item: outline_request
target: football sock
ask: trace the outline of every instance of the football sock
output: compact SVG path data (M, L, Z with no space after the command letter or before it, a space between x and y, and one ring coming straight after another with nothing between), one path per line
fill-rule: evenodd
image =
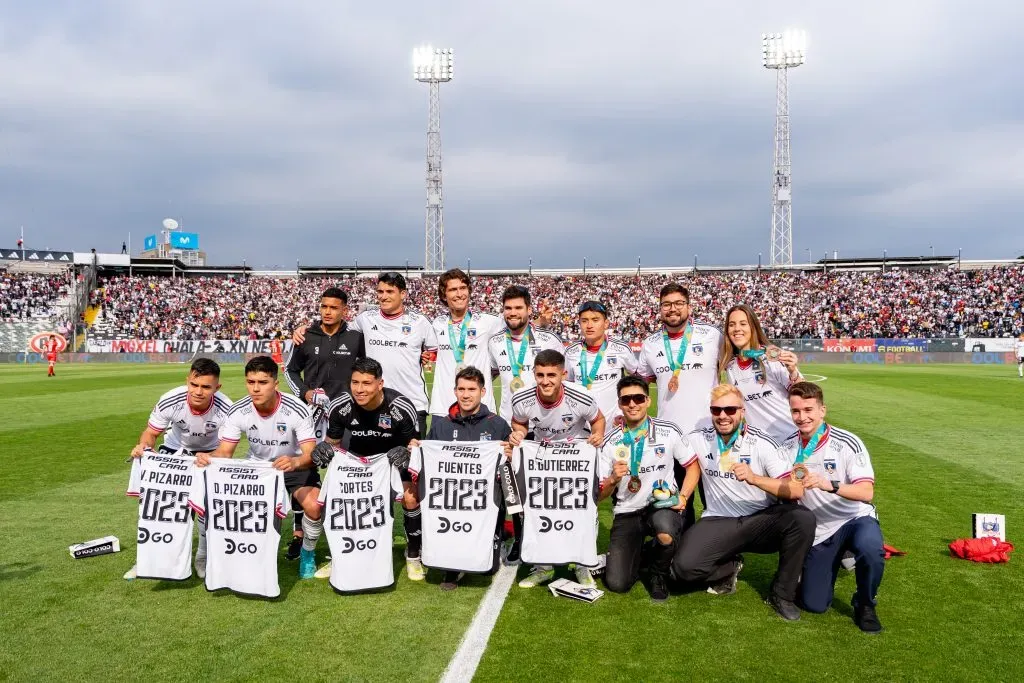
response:
M422 542L422 521L420 507L413 510L404 510L404 516L403 523L407 538L407 557L412 558L419 558Z
M307 516L302 516L302 530L304 534L302 545L303 549L309 551L315 550L317 542L323 530L323 526L321 520L312 520Z

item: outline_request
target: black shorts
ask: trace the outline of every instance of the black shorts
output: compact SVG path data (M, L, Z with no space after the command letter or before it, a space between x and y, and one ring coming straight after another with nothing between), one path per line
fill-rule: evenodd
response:
M172 455L178 453L178 450L162 444L158 447L156 452L160 454L167 454ZM185 456L194 456L196 452L191 450L183 449L181 454Z
M319 473L317 469L308 469L304 470L297 470L284 473L284 479L287 492L291 495L298 489L304 487L320 487L321 481Z

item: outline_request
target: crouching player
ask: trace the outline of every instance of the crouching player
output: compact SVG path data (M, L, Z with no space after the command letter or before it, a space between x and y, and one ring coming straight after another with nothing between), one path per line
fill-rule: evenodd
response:
M650 570L650 597L658 603L668 599L667 583L672 560L684 532L684 521L681 515L701 476L696 456L692 454L680 430L671 422L648 417L650 403L648 382L636 376L625 376L617 382L618 406L623 415L623 423L606 437L602 451L602 478L599 500L615 495L605 577L605 585L611 592L623 593L629 591L639 577L645 537L653 536L655 541ZM674 463L679 463L686 471L680 492L674 479Z

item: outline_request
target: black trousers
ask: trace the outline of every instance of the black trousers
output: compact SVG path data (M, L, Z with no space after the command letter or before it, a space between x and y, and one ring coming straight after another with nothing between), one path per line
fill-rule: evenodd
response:
M615 515L612 523L604 580L609 591L619 593L628 592L639 578L643 545L646 537L664 533L672 537L672 544L664 545L656 540L651 572L655 574L668 575L673 557L684 533L684 520L678 511L650 506L642 510Z
M679 581L690 582L719 583L736 570L737 555L744 552L764 554L779 552L779 567L771 586L771 593L782 600L795 601L804 560L814 539L815 523L814 514L807 508L792 504L774 504L749 516L703 518L686 532L672 562L673 573Z
M427 422L428 414L426 411L417 411L418 418L419 438L421 440L425 440L428 432L428 426Z

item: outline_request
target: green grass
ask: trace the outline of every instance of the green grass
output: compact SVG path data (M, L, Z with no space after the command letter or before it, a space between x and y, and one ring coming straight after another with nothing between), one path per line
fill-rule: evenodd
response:
M554 599L547 591L512 589L477 673L478 680L833 680L1022 679L1024 557L1002 566L982 566L950 558L945 544L968 533L971 512L998 512L1007 515L1012 538L1023 518L1024 383L1009 366L821 366L804 370L823 373L830 420L860 435L872 453L878 483L876 501L887 542L909 552L888 562L878 609L887 631L876 637L862 635L849 620L853 575L840 576L834 608L824 615L805 614L799 624L782 623L761 601L774 570L775 557L748 555L737 595L722 599L699 592L675 597L666 605L653 606L641 585L625 596L607 595L592 606ZM323 581L296 582L294 564L280 561L281 599L266 601L204 591L200 582L125 582L119 577L133 564L136 506L123 495L129 472L124 460L158 395L184 378L184 366L61 366L57 380L46 380L44 366L1 366L0 475L0 680L145 680L254 679L436 680L453 653L490 581L476 577L452 593L441 593L435 575L425 584L409 583L401 570L395 592L340 598ZM112 533L122 540L122 553L83 560L69 559L68 544ZM239 366L225 368L224 391L236 398L244 392ZM602 507L602 544L606 542L611 512Z

